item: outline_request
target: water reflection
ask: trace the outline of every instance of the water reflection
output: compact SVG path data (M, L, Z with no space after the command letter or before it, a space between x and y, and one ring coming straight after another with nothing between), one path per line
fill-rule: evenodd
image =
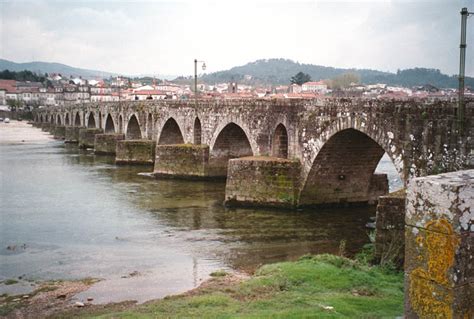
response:
M143 275L127 281L128 293L122 292L119 298L144 300L182 291L194 287L213 270L223 268L252 271L260 264L293 259L308 253L338 252L341 242L346 241L346 254L351 255L368 242L364 225L374 213L374 208L331 209L308 209L297 211L285 211L258 209L226 209L223 205L225 183L221 182L193 182L174 180L158 180L138 174L153 168L144 166L115 166L113 157L99 156L56 141L40 145L0 145L0 170L2 179L0 253L0 279L22 276L37 279L97 277L108 279L109 286L97 288L97 294L123 289L123 276L136 271ZM28 248L13 252L5 247L24 244Z

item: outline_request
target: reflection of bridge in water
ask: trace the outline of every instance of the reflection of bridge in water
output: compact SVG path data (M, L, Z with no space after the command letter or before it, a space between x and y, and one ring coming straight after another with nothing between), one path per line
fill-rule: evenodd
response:
M182 177L227 177L227 202L239 204L282 206L361 202L373 201L388 190L386 176L373 173L385 151L389 156L404 182L412 177L462 169L468 165L468 157L473 147L472 135L473 103L467 103L465 132L461 135L457 131L454 102L386 101L355 99L323 99L310 101L304 100L287 101L281 100L235 100L159 101L88 104L37 110L35 114L35 122L54 124L58 135L68 132L66 139L79 140L79 128L90 128L83 133L84 146L94 147L93 141L87 142L87 136L93 139L97 133L102 145L95 145L97 152L101 147L119 151L117 158L124 162L141 161L155 163L155 174ZM238 158L245 159L229 161Z

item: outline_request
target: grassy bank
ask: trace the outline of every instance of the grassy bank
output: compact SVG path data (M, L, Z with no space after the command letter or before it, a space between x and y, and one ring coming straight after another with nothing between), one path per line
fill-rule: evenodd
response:
M352 260L332 255L319 255L315 256L306 256L295 262L284 262L261 267L254 276L247 280L237 282L230 280L230 276L221 275L213 279L206 285L186 294L167 298L130 308L121 308L86 309L74 314L86 317L113 318L272 318L307 318L311 317L338 318L344 317L353 318L392 318L403 314L403 274L385 270L379 267L371 267Z

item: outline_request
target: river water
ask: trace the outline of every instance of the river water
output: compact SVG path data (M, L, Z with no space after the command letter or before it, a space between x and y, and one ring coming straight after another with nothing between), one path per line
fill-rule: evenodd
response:
M104 279L76 298L93 297L96 303L126 300L143 301L183 292L199 285L213 271L220 269L251 272L261 264L294 259L308 253L338 252L343 241L347 255L353 254L369 241L365 225L374 213L374 208L326 209L309 209L294 211L255 209L230 209L223 206L225 182L158 180L139 173L152 171L151 167L115 166L113 157L95 156L91 151L79 151L77 147L44 137L40 130L23 125L18 128L19 136L23 133L35 137L22 142L5 141L7 128L0 127L0 164L0 280L21 277L20 284L13 285L0 284L0 293L15 289L25 289L26 280L75 279L90 277ZM389 158L384 157L377 170L388 172L392 190L401 186Z

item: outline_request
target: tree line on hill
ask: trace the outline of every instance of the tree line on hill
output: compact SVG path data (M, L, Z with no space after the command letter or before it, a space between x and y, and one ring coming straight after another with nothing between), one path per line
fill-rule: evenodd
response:
M0 71L0 79L11 80L21 81L24 82L28 81L33 82L40 82L42 83L46 81L47 77L46 75L39 75L31 71L27 70L25 70L17 72L6 69L7 70Z
M415 68L403 70L399 70L395 73L385 72L367 69L346 69L307 64L303 64L286 59L269 59L267 60L258 60L242 66L235 67L225 71L216 72L202 76L202 81L210 84L226 82L237 82L252 85L286 85L291 83L291 77L300 72L307 74L315 81L322 80L336 79L345 74L351 74L355 76L364 84L371 84L382 83L407 87L418 86L429 84L441 88L455 88L459 85L457 76L451 76L441 73L439 69L419 68ZM466 77L465 83L467 87L474 88L474 77Z

